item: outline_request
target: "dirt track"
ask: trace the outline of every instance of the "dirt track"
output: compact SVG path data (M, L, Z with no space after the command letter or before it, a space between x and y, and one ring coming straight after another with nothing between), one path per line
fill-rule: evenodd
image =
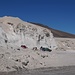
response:
M39 69L33 70L20 70L16 72L4 73L0 73L0 75L75 75L75 67L71 66L73 67L68 66L70 67L66 67L52 68L41 69L37 70Z

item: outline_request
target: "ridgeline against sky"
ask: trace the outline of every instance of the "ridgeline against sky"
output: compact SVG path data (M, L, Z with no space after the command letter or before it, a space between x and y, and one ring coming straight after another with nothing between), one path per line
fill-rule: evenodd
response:
M71 33L75 34L75 1L73 0L0 0L0 14L1 18L3 16L10 16L19 17L24 20L27 21L39 23L46 25L53 28L65 31Z

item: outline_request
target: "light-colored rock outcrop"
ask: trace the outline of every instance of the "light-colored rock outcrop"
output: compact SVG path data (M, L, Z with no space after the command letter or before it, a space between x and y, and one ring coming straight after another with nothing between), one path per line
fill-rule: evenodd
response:
M5 16L5 17L0 18L0 71L12 71L25 68L28 69L33 69L43 67L55 67L62 66L75 65L75 57L74 59L75 55L75 51L74 53L75 47L75 39L67 38L56 38L54 37L52 31L48 29L41 26L40 26L26 22L25 22L18 18L10 17ZM42 47L46 47L52 49L52 51L51 52L45 51L41 51L40 49L41 45ZM22 46L20 45L25 45L27 48L20 47Z

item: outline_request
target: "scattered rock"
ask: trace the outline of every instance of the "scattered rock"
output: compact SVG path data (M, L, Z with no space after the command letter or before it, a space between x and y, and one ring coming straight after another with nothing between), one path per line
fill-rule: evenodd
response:
M16 66L12 66L12 68L16 69L18 72L18 67Z
M26 61L21 63L26 66L27 66L29 62L30 61Z
M42 58L48 57L48 55L41 55Z
M5 40L5 43L9 42L7 41L9 40Z
M33 47L33 51L34 49L36 52L37 48L38 47Z
M8 66L5 68L10 69L12 69Z
M39 63L42 65L43 65L43 63Z
M38 56L39 55L41 54L37 52Z
M21 51L20 50L19 47L17 50Z
M0 58L1 60L4 56L4 54L0 54Z
M14 60L17 62L21 62L21 60L19 59Z

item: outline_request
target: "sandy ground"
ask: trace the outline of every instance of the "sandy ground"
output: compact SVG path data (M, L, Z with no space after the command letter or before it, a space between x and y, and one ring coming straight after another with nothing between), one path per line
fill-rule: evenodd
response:
M71 66L75 65L75 51L73 50L59 51L52 51L52 52L37 50L24 49L16 50L18 49L13 50L15 49L11 49L9 48L6 52L5 49L2 48L0 55L0 71L2 72L6 71L6 72L18 70L19 68L22 69L27 68L25 69L30 69L43 68L44 67L45 68L50 67L54 67L67 66Z

